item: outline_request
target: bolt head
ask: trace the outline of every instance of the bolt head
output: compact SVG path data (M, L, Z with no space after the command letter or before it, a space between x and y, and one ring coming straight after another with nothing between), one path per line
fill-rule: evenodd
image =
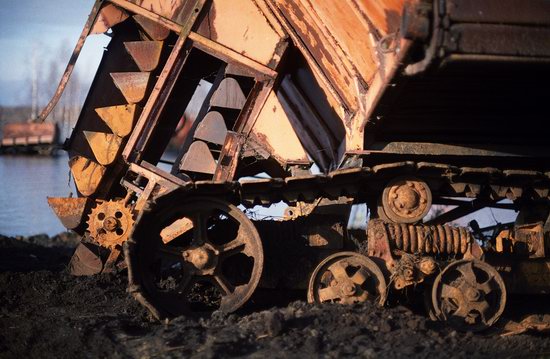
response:
M116 230L118 228L119 224L118 220L116 218L112 217L108 217L104 220L103 224L103 228L108 231L112 232Z
M476 301L480 299L481 295L481 293L477 290L474 288L468 288L465 294L468 300L472 301Z
M356 290L356 288L354 284L350 283L345 283L347 284L343 285L342 290L343 294L347 296L352 296L355 294Z
M419 266L420 271L426 275L430 275L434 273L437 267L436 263L434 259L429 257L425 257L420 261Z

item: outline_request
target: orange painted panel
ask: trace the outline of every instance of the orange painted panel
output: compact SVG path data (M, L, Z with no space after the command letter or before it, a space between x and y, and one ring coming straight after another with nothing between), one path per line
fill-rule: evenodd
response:
M369 35L369 23L362 13L359 12L352 1L341 1L336 3L332 0L316 0L310 2L313 8L319 17L322 24L326 27L329 34L333 37L337 45L341 47L343 51L343 56L347 56L355 69L364 81L369 83L376 72L377 64L373 46L373 42Z
M274 28L268 21L266 17L256 5L253 0L213 0L206 16L197 31L200 34L266 66L275 65L281 59L277 53L278 46L281 41L281 35L276 32Z
M262 141L262 144L268 148L271 155L281 163L296 162L307 162L308 158L306 153L281 104L274 92L271 92L256 121L252 130L253 134Z
M383 35L396 32L399 28L401 20L401 16L405 1L406 0L353 0L351 1L357 5L359 11L366 15L375 28Z
M356 103L353 67L348 58L342 54L342 50L334 40L330 33L319 17L315 9L308 0L298 0L291 2L283 0L273 0L284 16L307 50L313 57L327 78L333 83L335 88L339 95L345 103L347 108L353 110L356 108Z

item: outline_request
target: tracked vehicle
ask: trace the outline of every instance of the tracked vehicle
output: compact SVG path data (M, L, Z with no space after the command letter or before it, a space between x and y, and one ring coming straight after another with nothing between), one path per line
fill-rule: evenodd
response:
M86 37L108 31L110 40L77 123L65 146L79 197L49 199L50 205L66 226L84 237L71 262L74 274L93 274L127 264L130 292L158 318L214 309L230 312L242 307L258 288L306 290L309 302L355 303L370 300L383 304L408 288L424 288L427 311L433 317L469 331L487 328L500 319L509 293L547 293L550 288L549 234L550 146L546 124L549 118L547 85L550 81L550 0L353 0L339 1L317 0L108 0L96 2L57 93L43 113L44 119L62 92ZM454 224L457 219L486 207L519 210L516 222L490 228ZM370 214L365 231L347 230L351 206L366 203ZM281 202L287 205L283 219L256 219L250 208L268 207ZM425 217L436 204L454 208L429 219Z

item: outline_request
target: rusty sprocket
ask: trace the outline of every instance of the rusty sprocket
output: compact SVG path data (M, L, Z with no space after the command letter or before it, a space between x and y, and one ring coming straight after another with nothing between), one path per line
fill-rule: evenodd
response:
M123 201L104 201L91 210L87 223L91 238L95 240L100 245L107 248L114 248L123 244L128 238L131 229L134 223L134 218L131 210L125 205Z

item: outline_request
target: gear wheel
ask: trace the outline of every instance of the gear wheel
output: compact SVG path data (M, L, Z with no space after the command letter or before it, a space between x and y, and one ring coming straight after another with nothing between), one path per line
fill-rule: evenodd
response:
M134 220L133 215L130 209L124 205L123 201L106 201L97 205L91 212L87 222L90 235L97 243L106 248L113 248L124 243L128 238L130 231L134 224Z

